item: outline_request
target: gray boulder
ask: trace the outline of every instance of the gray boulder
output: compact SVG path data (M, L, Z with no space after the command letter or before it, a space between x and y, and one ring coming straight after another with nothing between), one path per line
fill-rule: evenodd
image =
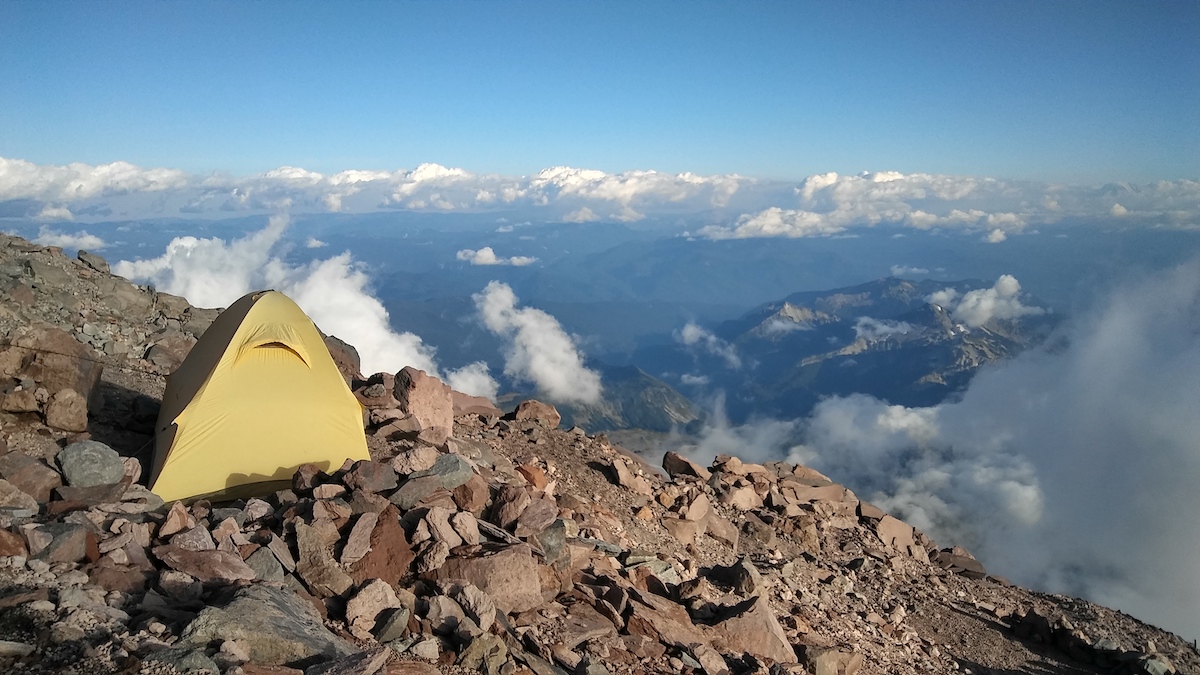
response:
M125 472L123 461L116 451L99 441L86 440L70 444L58 454L57 459L67 484L74 487L87 487L117 483L121 481Z

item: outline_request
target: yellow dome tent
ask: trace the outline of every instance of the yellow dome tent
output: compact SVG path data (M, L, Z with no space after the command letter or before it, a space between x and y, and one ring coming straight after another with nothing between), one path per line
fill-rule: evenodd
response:
M292 475L300 464L313 463L329 471L338 469L347 458L368 459L361 408L339 372L314 324L292 300L276 291L264 291L244 296L219 315L168 381L156 427L156 440L150 484L151 490L166 501L201 497L231 499L267 494L290 485Z

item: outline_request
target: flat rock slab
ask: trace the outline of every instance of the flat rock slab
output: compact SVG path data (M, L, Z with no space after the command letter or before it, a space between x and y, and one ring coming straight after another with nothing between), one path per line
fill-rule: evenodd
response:
M362 652L310 667L305 670L305 675L375 675L386 663L393 651L386 647L381 647L374 650Z
M231 552L219 550L193 551L171 545L164 545L153 548L154 555L172 569L188 574L205 583L214 584L227 584L237 580L252 580L256 578L256 572L237 555Z
M263 665L284 665L304 667L353 654L358 650L326 629L314 607L290 590L261 584L257 584L238 590L232 602L224 607L207 607L185 629L179 642L183 646L205 647L212 641L236 640L245 646L253 663Z
M539 573L529 547L525 545L514 545L500 548L487 547L470 556L449 558L432 574L435 580L464 580L474 585L491 597L497 609L507 614L525 611L541 606L544 602L540 592L541 584Z

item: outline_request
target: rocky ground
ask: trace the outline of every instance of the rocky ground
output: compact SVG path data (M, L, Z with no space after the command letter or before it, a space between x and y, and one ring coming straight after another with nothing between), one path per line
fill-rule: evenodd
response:
M725 455L703 465L669 452L658 468L600 436L561 428L554 408L531 402L505 418L485 401L462 396L416 370L362 378L351 350L331 339L331 349L363 405L372 458L329 473L301 466L290 489L234 503L164 503L144 486L144 474L164 379L217 314L110 275L104 261L0 236L0 671L15 673L217 673L394 674L481 671L492 673L904 673L1200 673L1200 655L1184 640L1117 612L1077 599L1030 592L993 577L963 549L945 549L812 469L780 463L753 465Z

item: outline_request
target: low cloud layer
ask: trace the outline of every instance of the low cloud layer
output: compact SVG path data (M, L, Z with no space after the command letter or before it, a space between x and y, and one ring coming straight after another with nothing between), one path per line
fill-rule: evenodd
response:
M913 331L913 326L907 322L892 320L881 320L863 316L856 320L854 327L856 339L875 340L880 340L895 335L903 335Z
M1111 184L1095 188L1009 181L987 178L891 172L870 172L857 175L821 174L808 177L796 187L791 201L742 215L731 223L716 223L700 229L697 235L713 239L776 237L796 238L837 235L856 229L883 225L921 230L945 230L979 234L986 242L998 244L1034 225L1049 225L1072 219L1110 220L1133 216L1152 224L1194 227L1200 222L1200 182L1183 180L1142 186ZM1137 204L1132 209L1123 204Z
M225 174L194 175L175 169L138 167L123 161L102 165L37 165L24 160L0 158L0 203L26 201L30 217L47 213L55 219L140 218L166 215L227 216L233 213L266 213L287 210L293 213L328 212L360 213L395 209L430 212L520 210L546 221L559 220L581 222L592 220L638 221L650 214L696 213L738 207L736 198L745 193L752 195L745 207L769 194L785 194L788 186L734 175L701 176L689 173L674 174L645 170L614 173L561 166L548 168L527 177L480 173L426 162L408 171L349 170L327 175L297 167L282 167L251 176L238 177Z
M718 357L723 360L728 368L737 370L742 367L742 362L735 346L725 341L709 331L692 322L689 322L675 334L676 341L696 351Z
M72 233L57 231L43 225L39 230L38 235L32 240L36 243L49 246L55 246L66 249L96 251L108 247L104 240L83 230Z
M161 290L182 296L200 307L225 307L246 293L266 288L277 289L295 300L322 330L347 340L359 350L364 373L394 372L409 365L442 377L460 391L495 398L497 385L480 361L456 371L440 372L435 359L435 349L411 333L392 330L387 309L369 290L369 275L346 253L298 266L287 264L274 251L290 221L284 216L274 216L263 229L230 242L216 238L179 237L171 241L162 256L144 260L117 262L113 268L116 274L153 284Z
M0 203L30 219L91 221L156 217L221 217L251 213L357 213L396 210L427 212L519 212L521 217L543 222L638 221L650 216L686 216L703 226L696 234L712 239L833 236L875 226L964 232L997 244L1042 225L1085 219L1096 222L1192 228L1200 226L1200 181L1161 181L1145 185L1071 186L980 177L880 171L855 175L817 174L796 183L755 179L734 174L710 175L634 170L615 173L561 166L522 176L483 174L427 162L412 169L344 171L326 174L285 166L248 177L217 173L199 175L168 168L143 168L124 162L96 165L38 165L24 160L0 158Z
M946 288L930 295L928 301L947 309L953 318L971 328L977 328L995 319L1000 320L1016 319L1023 316L1044 314L1045 310L1041 308L1023 305L1020 301L1020 285L1016 278L1011 275L1001 275L992 288L973 290L961 295L954 288Z
M537 390L538 395L553 402L593 404L599 402L602 390L600 374L585 367L583 358L572 339L553 316L536 308L518 306L519 300L509 286L493 280L483 291L473 296L474 303L485 326L504 341L505 374L516 381L532 384Z
M1200 636L1200 592L1191 563L1200 555L1200 492L1194 488L1200 478L1200 418L1194 409L1200 393L1200 259L1115 293L1105 305L1063 330L1053 349L1029 352L978 375L960 401L931 408L903 408L862 395L824 400L803 424L804 443L791 450L792 459L811 464L925 530L943 544L960 543L972 549L991 570L1032 587L1079 595L1119 608L1188 637Z
M464 261L476 266L492 266L496 265L527 266L537 261L536 257L521 256L503 257L498 257L491 247L485 247L478 250L467 249L459 250L456 255L457 260Z

